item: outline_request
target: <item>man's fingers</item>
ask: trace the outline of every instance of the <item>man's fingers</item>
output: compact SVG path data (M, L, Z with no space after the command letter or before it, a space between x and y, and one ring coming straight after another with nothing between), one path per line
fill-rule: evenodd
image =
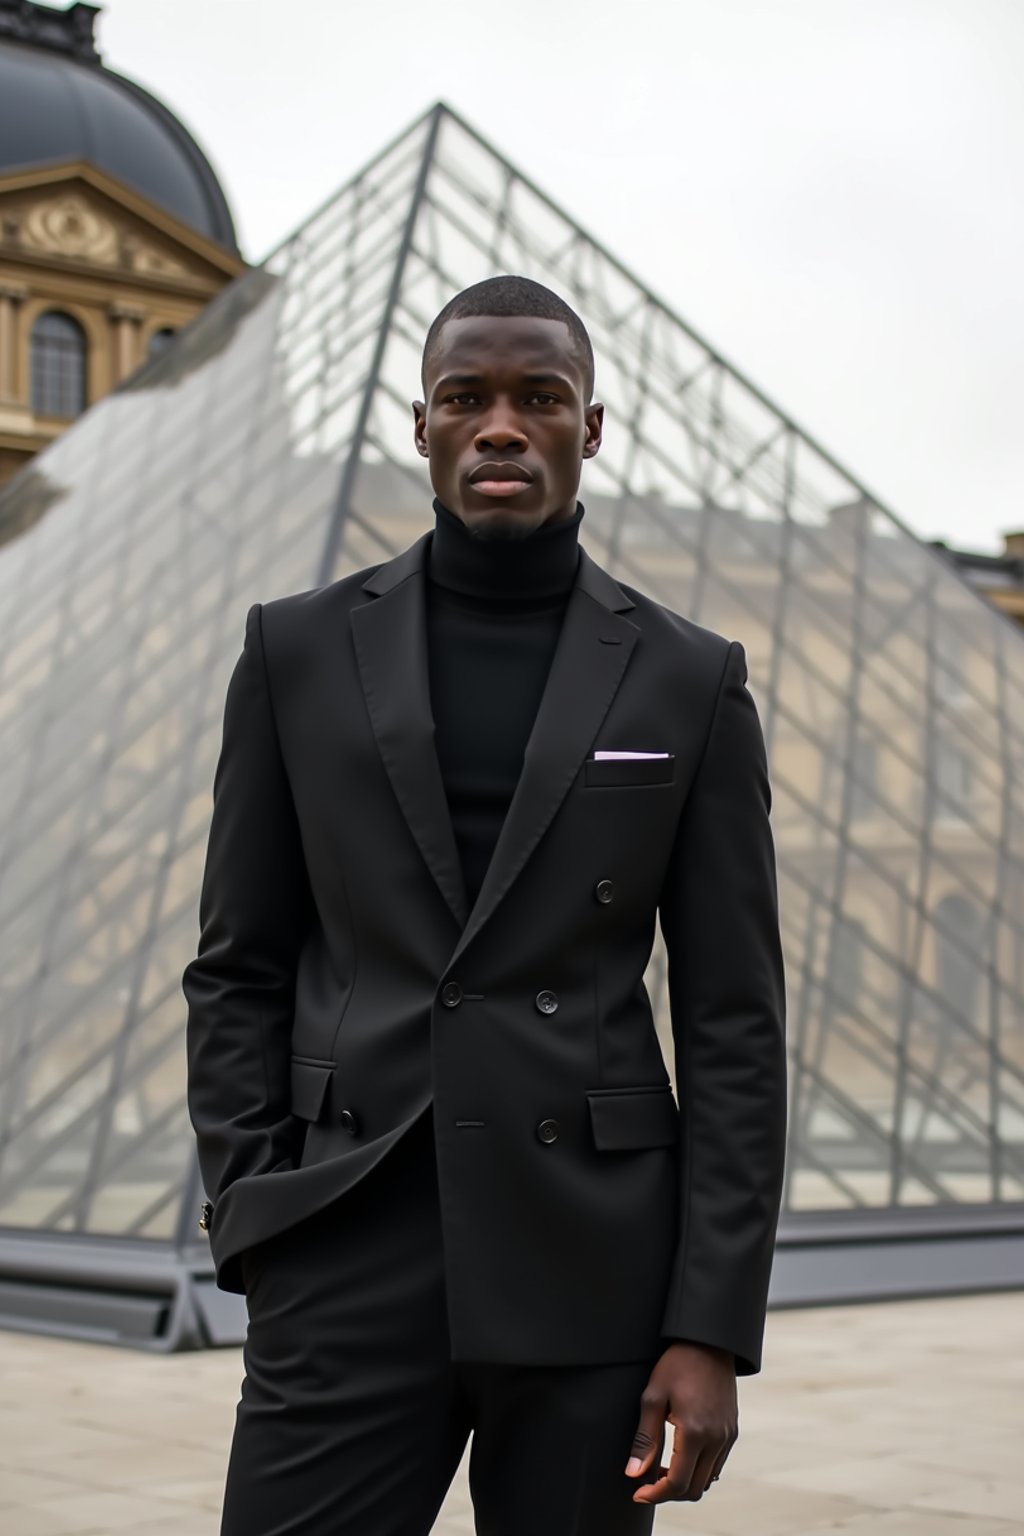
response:
M662 1396L655 1397L646 1393L641 1397L641 1411L636 1433L633 1440L626 1468L626 1475L633 1477L640 1475L649 1468L660 1452L664 1440L667 1400Z
M661 1464L656 1471L657 1481L645 1484L633 1493L633 1502L646 1504L659 1502L667 1495L655 1496L658 1490L669 1487L669 1468Z
M684 1445L685 1436L683 1431L677 1428L674 1447L669 1467L659 1467L659 1480L642 1486L633 1496L635 1502L658 1503L668 1500L698 1501L710 1487L715 1476L724 1465L736 1437L727 1437L724 1443L697 1442L691 1433L689 1448Z
M683 1429L676 1425L672 1455L668 1468L659 1467L660 1477L652 1484L646 1484L636 1491L633 1497L635 1502L659 1503L669 1499L677 1499L685 1496L680 1490L688 1487L692 1477L699 1449L691 1437L687 1437Z
M720 1447L716 1442L703 1451L696 1462L689 1486L682 1497L692 1500L699 1500L709 1487L720 1455Z
M738 1436L734 1432L726 1440L716 1459L708 1484L720 1475Z

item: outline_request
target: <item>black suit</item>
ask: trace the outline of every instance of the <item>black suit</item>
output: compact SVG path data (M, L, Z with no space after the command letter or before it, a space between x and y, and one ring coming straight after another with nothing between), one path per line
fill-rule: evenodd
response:
M200 952L187 968L189 1104L213 1211L209 1231L221 1286L242 1291L241 1256L321 1212L362 1180L429 1111L433 1126L452 1361L544 1366L604 1365L652 1358L666 1338L688 1338L733 1350L740 1373L758 1369L784 1153L785 1081L783 983L764 747L740 648L612 580L584 551L513 801L475 905L468 907L433 740L425 646L424 535L395 559L319 590L252 607L228 695L201 909ZM659 915L667 946L679 1111L675 1106L642 980ZM600 761L598 749L669 752L668 759Z

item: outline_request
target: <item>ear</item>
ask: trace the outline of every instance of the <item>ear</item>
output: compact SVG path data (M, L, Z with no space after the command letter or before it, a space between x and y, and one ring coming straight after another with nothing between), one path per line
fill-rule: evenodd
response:
M586 433L583 448L582 458L589 459L596 455L602 443L603 431L604 407L601 403L595 402L585 408L584 416Z
M425 458L429 457L429 452L426 440L426 408L424 402L414 401L412 407L414 418L414 442L418 453Z

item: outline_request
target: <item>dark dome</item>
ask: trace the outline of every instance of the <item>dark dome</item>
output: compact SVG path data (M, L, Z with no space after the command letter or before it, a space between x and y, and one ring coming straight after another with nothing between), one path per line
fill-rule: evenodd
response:
M231 214L219 182L199 145L165 106L137 85L94 62L86 62L62 52L0 37L0 173L61 161L85 160L136 190L197 231L239 254Z

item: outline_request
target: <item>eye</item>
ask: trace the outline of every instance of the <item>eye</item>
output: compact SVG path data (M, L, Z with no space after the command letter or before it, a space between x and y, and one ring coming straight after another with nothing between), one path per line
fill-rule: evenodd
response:
M558 397L548 392L535 392L528 398L533 402L537 403L543 406L558 404Z
M447 397L448 403L458 406L473 404L477 403L479 397L471 392L460 392Z

